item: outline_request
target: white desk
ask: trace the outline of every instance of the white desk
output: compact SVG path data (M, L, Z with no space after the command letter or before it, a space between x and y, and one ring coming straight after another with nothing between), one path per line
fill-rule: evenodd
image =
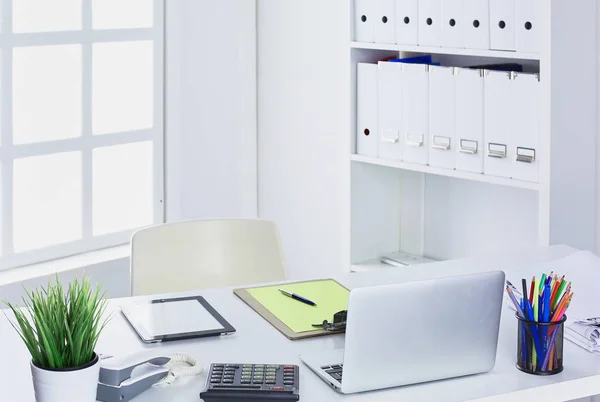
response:
M516 349L516 323L513 312L505 308L502 319L496 367L490 373L462 378L348 396L339 395L299 362L296 354L311 350L343 348L344 336L338 335L291 342L233 295L231 289L217 289L199 292L238 330L236 334L224 337L147 346L140 342L121 315L117 314L103 333L97 349L99 353L111 355L127 354L147 349L166 354L178 352L191 354L206 363L215 362L296 363L300 366L301 401L313 402L340 401L354 402L443 401L479 400L484 402L519 400L564 401L600 393L600 357L594 356L565 340L565 369L563 373L550 377L538 377L525 374L515 369ZM510 278L530 277L541 272L525 265L562 258L576 251L562 245L536 251L500 256L492 261L475 259L441 262L419 266L415 269L370 273L359 273L336 278L350 288L499 269L503 269ZM0 401L33 402L28 353L2 314L0 321ZM199 401L198 393L204 388L205 376L200 376L181 386L151 389L137 398L135 402L170 402ZM593 276L590 272L569 273L569 279L573 281L578 295L584 294L581 276L593 278L596 290L600 281L600 268ZM128 299L110 301L112 309Z

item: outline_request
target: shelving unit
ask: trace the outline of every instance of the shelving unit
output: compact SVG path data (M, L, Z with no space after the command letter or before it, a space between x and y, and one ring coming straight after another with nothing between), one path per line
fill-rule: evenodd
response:
M457 55L460 56L472 56L492 58L501 58L515 60L540 60L540 54L536 53L528 53L504 51L471 49L450 48L404 45L358 42L352 41L350 47L355 49L378 50L412 53Z
M489 176L468 172L434 167L427 165L408 163L396 160L384 159L354 154L350 156L352 161L387 167L399 169L407 171L416 172L434 175L493 184L511 187L538 191L540 187L540 183L528 182L500 177Z
M596 60L595 38L596 28L594 0L545 0L539 2L538 27L540 31L541 53L532 53L357 42L354 35L354 0L348 0L350 4L351 122L349 166L349 225L351 230L343 245L348 252L349 264L357 269L380 266L377 259L380 254L398 250L439 260L476 256L480 254L555 244L565 244L582 249L592 249L594 245L595 227ZM513 62L523 64L524 71L539 73L541 89L540 118L540 143L536 160L539 165L539 182L535 183L414 164L356 154L357 117L356 102L356 63L375 63L390 57L409 57L429 54L444 67Z

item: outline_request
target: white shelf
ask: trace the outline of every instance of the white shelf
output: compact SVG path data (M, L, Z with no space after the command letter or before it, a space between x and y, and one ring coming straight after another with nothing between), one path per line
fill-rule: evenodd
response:
M354 264L352 264L351 268L351 272L366 272L376 270L394 270L403 269L400 267L396 267L386 264L382 263L379 259L373 259Z
M359 49L382 50L405 52L436 54L443 54L467 56L489 57L494 58L501 58L523 60L540 60L540 54L534 53L528 53L507 51L487 50L472 49L450 48L435 47L417 46L375 43L351 42L351 48Z
M505 186L525 189L539 191L540 183L535 183L516 180L505 178L490 176L468 172L433 167L426 165L408 163L400 161L385 159L354 154L350 157L352 161L388 167L417 172L466 180L475 181Z

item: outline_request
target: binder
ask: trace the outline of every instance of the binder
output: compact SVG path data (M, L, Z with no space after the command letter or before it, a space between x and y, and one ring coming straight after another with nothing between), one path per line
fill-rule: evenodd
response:
M355 0L354 19L355 40L359 42L375 42L376 11L377 10L376 3L378 2L371 0Z
M479 173L483 173L483 131L484 127L483 118L483 70L477 70L465 68L457 68L456 83L457 100L456 109L456 130L458 139L457 170Z
M374 20L375 26L375 43L395 43L396 35L396 13L395 9L396 5L396 0L379 0L375 1L371 0L374 4L375 10Z
M442 15L442 0L419 0L419 33L418 37L419 45L424 46L432 46L441 47L441 29L442 23L441 19Z
M516 50L521 52L540 53L540 40L539 35L540 29L539 18L539 14L541 7L541 0L515 0L515 7L516 29L515 35L516 43Z
M490 49L497 50L512 51L516 51L515 36L515 2L520 2L523 0L489 0L490 14Z
M396 43L407 45L418 45L418 27L419 17L418 13L419 7L419 0L396 0Z
M488 0L464 0L464 12L465 20L463 35L464 35L465 47L469 49L490 49L489 5Z
M510 140L512 115L511 111L512 103L512 79L513 73L509 72L495 71L486 70L484 80L484 138L485 142L484 173L487 175L503 177L511 177L512 173L512 169L513 153Z
M539 182L539 176L538 148L539 144L539 118L540 88L539 75L535 74L530 74L516 73L512 83L512 111L513 115L511 121L513 122L511 142L514 149L513 164L513 172L512 177L515 179L532 182Z
M442 47L459 48L464 48L465 44L463 36L464 26L466 22L464 15L464 0L443 0L442 9Z
M403 156L403 141L401 141L402 121L402 70L405 65L401 63L379 62L378 67L378 103L379 115L378 124L380 133L379 138L379 158L401 160Z
M403 67L402 114L404 150L403 151L403 161L411 163L416 163L426 165L428 162L428 156L429 140L428 135L429 113L429 65L419 64L405 64Z
M430 109L429 116L430 141L429 162L429 166L451 169L455 169L456 165L457 146L456 137L456 81L455 76L456 68L452 67L446 67L430 66L429 77L430 82L429 109Z
M357 70L357 154L375 157L378 157L378 115L377 111L378 99L378 86L377 82L378 72L378 66L375 64L357 63Z

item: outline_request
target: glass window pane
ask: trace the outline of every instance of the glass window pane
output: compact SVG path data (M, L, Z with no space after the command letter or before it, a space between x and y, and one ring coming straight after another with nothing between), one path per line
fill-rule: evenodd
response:
M14 162L13 192L14 246L16 253L77 240L82 237L82 173L81 152L68 152L55 154L17 159Z
M93 29L108 29L131 28L148 28L153 26L154 10L153 11L154 0L92 0Z
M82 27L82 0L12 0L13 12L13 32L18 33L41 32L80 30Z
M94 134L102 134L135 130L153 128L154 81L153 54L153 41L139 41L137 42L107 43L93 44L92 118Z
M93 150L93 196L92 200L93 218L93 235L99 235L117 232L149 225L153 223L153 205L154 201L153 188L153 145L151 141L137 143L98 148Z
M82 126L82 62L81 45L61 45L57 46L30 47L15 48L13 52L13 136L15 144L22 144L76 137L81 136Z

